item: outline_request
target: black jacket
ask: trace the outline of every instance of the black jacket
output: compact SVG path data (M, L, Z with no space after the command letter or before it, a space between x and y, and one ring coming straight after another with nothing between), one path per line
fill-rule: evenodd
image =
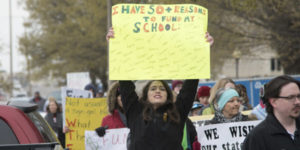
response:
M33 97L35 98L33 98L29 101L32 103L34 103L38 105L38 111L42 112L43 110L44 112L43 108L44 110L44 106L46 102L46 100L45 99L41 97L38 98ZM37 99L37 102L36 100Z
M191 120L188 118L187 117L186 124L187 134L188 138L187 136L189 143L190 141L189 146L190 144L191 148L190 150L192 150L193 144L195 141L197 134L195 127Z
M276 118L273 114L268 114L268 115L265 120L255 127L246 138L243 145L243 150L300 150L300 135L299 137L300 122L299 117L296 121L296 125L297 129L294 134L294 141L285 129Z
M45 117L45 119L51 127L55 132L56 133L59 140L63 147L65 147L65 134L61 131L63 130L62 117L62 113L56 113L56 122L54 122L54 114L53 114L49 112L48 111Z
M179 124L172 122L163 120L163 114L166 110L165 106L160 107L153 113L152 117L152 121L145 121L143 118L143 110L144 106L138 101L138 97L136 93L134 84L130 81L120 81L120 91L127 121L128 125L130 129L130 145L129 150L183 150L181 145L183 133L184 124L186 120L193 103L194 97L196 93L197 88L198 80L186 80L183 85L183 87L177 97L176 106L180 116L180 122Z

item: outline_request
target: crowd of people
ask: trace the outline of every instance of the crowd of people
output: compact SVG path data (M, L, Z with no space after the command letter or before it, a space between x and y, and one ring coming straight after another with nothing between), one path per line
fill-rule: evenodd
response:
M107 129L125 128L129 128L130 132L127 139L127 148L130 150L169 150L200 150L201 143L198 142L195 127L188 116L214 115L212 119L205 122L205 125L254 120L264 120L252 130L245 140L243 146L243 150L260 150L293 149L300 149L300 134L299 130L300 126L300 82L291 77L286 75L282 75L275 78L265 85L260 96L262 99L258 105L254 107L250 105L246 87L236 83L230 78L224 78L217 81L213 87L204 86L198 87L198 79L181 81L182 80L174 80L170 86L166 81L160 80L156 80L150 81L143 87L141 95L137 94L134 82L130 81L117 81L110 86L107 96L107 102L109 115L105 116L102 120L102 125L95 129L96 133L101 137L105 136ZM47 113L45 118L57 134L60 139L61 143L64 143L64 133L68 131L67 127L62 127L61 109L54 98L48 98ZM112 27L106 36L108 40L115 36ZM91 90L96 98L95 89L90 85L84 90ZM212 45L213 39L207 32L206 39ZM241 112L247 110L253 111L250 115L245 115ZM32 102L42 103L37 96Z
M198 80L173 81L171 88L165 81L149 81L143 89L141 98L135 93L135 84L131 81L122 81L114 83L108 93L115 93L112 95L108 94L108 103L110 114L103 119L102 127L95 129L99 136L104 136L106 129L127 127L131 130L127 142L128 149L173 149L196 150L200 149L200 144L197 140L197 134L194 126L187 116L196 116L203 115L201 111L209 108L213 113L214 117L205 123L205 125L232 122L248 121L258 119L265 120L252 131L245 140L244 149L262 149L275 149L279 147L291 149L297 149L300 145L299 141L300 111L300 82L286 75L282 75L270 81L265 87L261 102L258 106L266 107L267 119L249 115L249 116L240 113L244 110L250 110L255 111L250 104L244 88L238 89L239 85L236 85L231 79L225 78L220 80L211 88L204 86L197 89L198 84ZM274 145L270 144L273 140L278 142ZM213 99L209 102L208 103L208 99ZM260 142L266 140L266 143ZM175 90L179 90L177 94ZM211 93L215 93L213 97Z
M150 81L144 86L141 97L136 94L135 84L131 81L116 81L110 87L107 95L108 115L103 118L101 126L95 130L100 137L104 136L107 129L123 128L128 127L130 131L127 141L127 148L131 150L138 149L169 149L200 150L200 144L197 139L197 133L193 124L188 116L199 116L209 114L213 114L213 118L205 122L205 125L222 123L246 121L258 119L265 120L252 130L245 140L243 147L246 150L256 150L285 148L290 149L299 149L300 145L299 137L300 117L300 82L291 77L286 75L282 75L273 79L262 88L261 101L256 107L252 108L244 87L235 84L233 80L227 78L219 79L213 87L204 86L198 87L198 80L190 80L182 81L176 80L172 82L171 87L167 82L159 80ZM62 118L62 111L60 106L54 97L49 97L47 103L45 119L53 129L57 135L62 145L65 145L65 133L63 133ZM37 103L45 100L40 97L39 93L36 93L36 97L32 100ZM253 112L248 116L240 113L245 110L249 110ZM205 114L205 111L210 112ZM261 113L254 113L259 111ZM38 98L42 99L38 101Z

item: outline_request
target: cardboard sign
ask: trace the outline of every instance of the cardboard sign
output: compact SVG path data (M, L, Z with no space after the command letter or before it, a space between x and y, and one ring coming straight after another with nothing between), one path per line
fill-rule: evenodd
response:
M241 150L243 142L245 138L254 127L261 122L260 120L258 121L247 121L241 122L225 123L221 124L209 125L198 127L196 127L196 128L198 139L201 145L201 150L221 150L219 149L228 150Z
M66 102L66 111L65 109L66 117L66 124L69 128L70 130L71 131L66 134L66 147L67 147L73 150L83 150L85 146L84 144L85 140L85 130L93 130L101 126L102 118L108 114L106 100L105 98L95 98L91 99L79 98L71 98L67 97Z
M68 88L77 89L83 90L85 86L91 82L89 74L89 72L74 72L70 73L67 73L67 86Z
M65 123L65 107L66 99L67 97L80 98L93 98L93 93L90 91L75 89L63 87L61 89L62 104L63 120L63 126L67 125Z
M115 34L115 38L110 39L109 69L110 71L109 76L110 80L141 80L164 79L200 79L210 78L210 47L208 42L206 42L205 35L207 28L208 10L202 6L189 4L171 5L132 4L119 4L112 7L112 22Z
M106 130L106 133L104 137L99 137L96 133L95 131L85 131L85 150L126 150L127 148L127 135L128 137L129 129L127 128L121 128L117 129L112 129Z

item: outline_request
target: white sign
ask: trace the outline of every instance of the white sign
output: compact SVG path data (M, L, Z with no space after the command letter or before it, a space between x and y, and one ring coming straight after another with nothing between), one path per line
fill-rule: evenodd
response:
M63 87L61 89L62 104L63 120L63 126L67 125L65 123L65 109L66 97L79 98L93 98L93 95L91 91L82 90L76 89L74 89Z
M127 148L127 138L129 131L129 129L127 128L120 128L118 129L110 129L106 130L106 133L104 137L99 137L95 131L85 131L85 150L126 150Z
M70 88L75 89L79 89L84 90L84 88L87 84L91 83L90 76L89 77L89 72L75 72L73 73L67 73L67 87Z
M243 142L245 138L254 127L262 121L260 120L256 121L247 121L241 122L225 123L221 124L209 125L198 127L196 128L197 132L198 140L201 145L201 150L221 150L219 149L226 150L241 150Z

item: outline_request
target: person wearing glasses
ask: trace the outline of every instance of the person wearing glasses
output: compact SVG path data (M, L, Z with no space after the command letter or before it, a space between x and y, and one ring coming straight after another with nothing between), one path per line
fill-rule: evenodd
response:
M291 77L286 75L282 75L272 79L265 87L264 97L263 95L262 99L266 106L266 110L268 114L265 120L255 127L246 138L243 145L243 150L300 150L300 117L300 82L295 79Z
M243 102L238 93L235 89L229 88L228 89L220 88L221 89L217 90L215 98L216 102L214 102L214 106L215 110L214 117L213 119L205 123L206 125L209 124L213 124L224 123L233 122L246 121L248 120L248 116L241 114L239 110L240 110L240 107Z

